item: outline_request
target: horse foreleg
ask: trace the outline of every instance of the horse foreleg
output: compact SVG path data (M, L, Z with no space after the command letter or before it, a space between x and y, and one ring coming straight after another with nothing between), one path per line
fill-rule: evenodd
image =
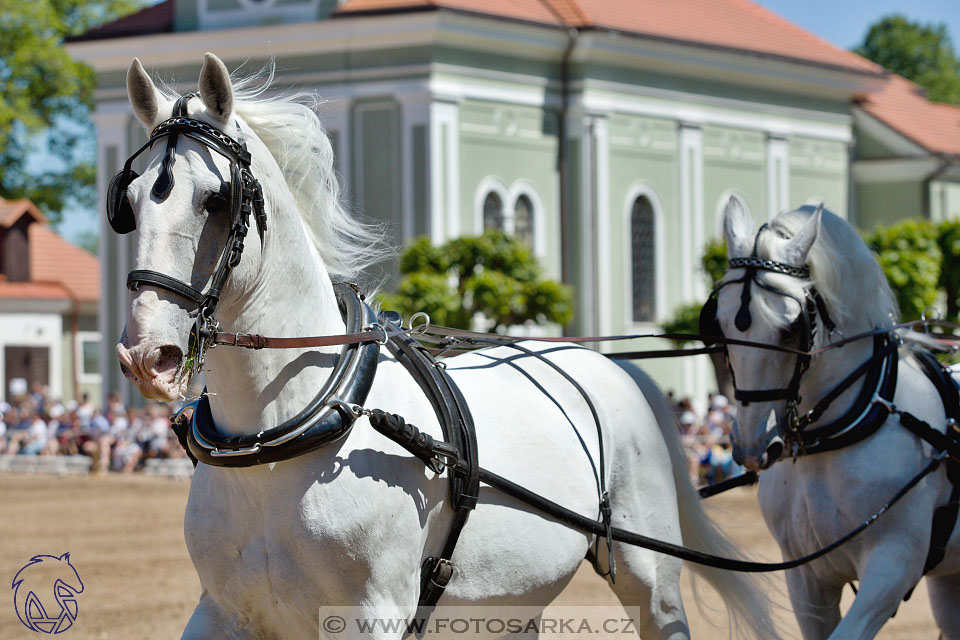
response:
M960 574L945 576L927 576L927 583L929 596L935 620L945 640L960 640Z
M840 621L840 600L842 585L840 588L824 585L817 581L813 571L806 567L786 571L786 580L791 602L803 637L807 640L819 640L827 637Z
M241 616L228 614L204 589L200 599L181 636L181 640L202 640L206 639L231 640L251 640L254 636L245 630L247 620Z
M854 601L846 615L829 637L832 640L848 640L873 638L890 617L895 613L903 598L917 583L921 577L922 555L907 553L901 548L888 547L875 550L866 558L859 573L860 588Z

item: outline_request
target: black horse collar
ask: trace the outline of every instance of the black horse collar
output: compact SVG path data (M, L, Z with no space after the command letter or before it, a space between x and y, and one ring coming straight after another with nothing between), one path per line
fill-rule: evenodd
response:
M296 415L278 426L249 435L231 436L220 433L215 426L206 392L174 418L174 428L182 445L194 459L214 466L243 467L285 460L304 454L344 437L351 429L358 415L350 407L362 406L372 386L379 358L379 342L373 341L344 345L331 375L310 404ZM357 332L377 322L376 314L351 285L336 282L334 286L339 308L349 332ZM183 418L184 410L193 407L193 415L188 419Z

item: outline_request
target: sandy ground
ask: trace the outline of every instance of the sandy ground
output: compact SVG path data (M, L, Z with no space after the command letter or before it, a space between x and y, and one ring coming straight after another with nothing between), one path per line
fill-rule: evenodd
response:
M75 640L96 639L177 638L199 597L200 587L183 542L182 519L188 488L186 481L127 476L54 478L8 475L0 478L0 579L6 585L31 556L39 554L59 555L68 551L85 585L75 625L58 637ZM752 489L740 489L711 499L708 506L725 531L756 560L779 560L779 553L762 522ZM910 601L902 605L897 616L886 624L878 638L935 640L938 635L931 614L923 581ZM616 605L616 598L599 577L585 564L554 605ZM724 614L698 608L688 585L683 593L694 639L726 637ZM2 588L7 604L0 604L0 639L38 638L37 634L23 627L16 617L12 591ZM789 610L782 575L774 574L771 587L773 600L784 607L780 632L785 637L800 637ZM703 598L704 605L716 607L719 601L714 593ZM848 607L852 593L846 592L845 603Z

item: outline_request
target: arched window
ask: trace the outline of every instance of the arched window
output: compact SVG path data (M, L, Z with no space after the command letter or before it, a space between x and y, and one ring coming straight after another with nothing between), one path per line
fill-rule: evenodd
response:
M534 214L533 205L530 199L527 195L520 195L517 199L514 208L514 234L518 240L530 248L534 249Z
M631 267L632 285L632 314L634 322L651 322L655 320L656 306L656 267L655 216L651 201L645 196L640 196L633 202L631 214L631 245L632 263Z
M483 227L484 231L494 229L504 230L504 218L503 201L497 193L491 191L486 196L483 203Z

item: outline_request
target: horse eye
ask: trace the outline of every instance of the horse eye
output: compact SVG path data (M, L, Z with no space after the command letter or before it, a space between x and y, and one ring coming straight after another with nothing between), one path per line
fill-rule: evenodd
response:
M214 193L206 201L204 208L209 214L217 215L223 213L228 205L225 197L218 193Z

